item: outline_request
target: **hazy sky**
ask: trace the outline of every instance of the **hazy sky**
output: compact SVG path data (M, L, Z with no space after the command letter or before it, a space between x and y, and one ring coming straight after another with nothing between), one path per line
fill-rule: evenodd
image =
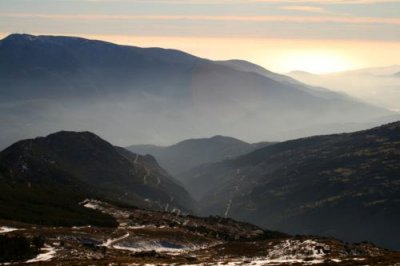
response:
M215 59L223 59L238 58L252 61L277 72L287 72L293 70L304 70L314 72L326 72L373 66L400 64L400 0L289 0L285 1L271 0L0 0L0 37L13 32L39 34L75 35L140 46L156 46L181 49L199 56Z

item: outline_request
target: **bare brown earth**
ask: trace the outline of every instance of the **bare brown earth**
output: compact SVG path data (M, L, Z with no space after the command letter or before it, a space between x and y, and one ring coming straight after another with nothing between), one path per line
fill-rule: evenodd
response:
M265 231L253 225L219 217L202 218L165 212L159 212L113 206L107 203L93 200L88 200L80 204L89 208L93 208L102 212L111 214L118 220L119 228L85 227L45 227L4 220L0 220L0 227L5 226L19 230L0 234L10 236L22 235L26 237L40 236L45 239L45 248L43 254L53 251L52 255L31 263L19 262L12 265L172 265L305 265L309 264L330 265L400 265L400 253L379 248L370 243L349 244L335 239L306 236L289 236L279 232Z

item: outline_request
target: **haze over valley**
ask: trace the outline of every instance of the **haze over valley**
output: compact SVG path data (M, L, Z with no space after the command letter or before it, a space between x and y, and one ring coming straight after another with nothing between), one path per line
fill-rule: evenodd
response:
M325 74L320 75L299 71L295 71L288 74L290 76L303 82L316 86L325 86L337 92L342 92L366 102L391 110L398 111L400 110L400 81L399 76L400 66L396 65L386 67L368 68L350 71Z
M321 87L313 87L284 76L276 74L246 61L214 61L200 58L175 50L121 46L110 43L80 38L13 34L0 41L0 92L2 96L0 105L2 121L10 125L4 129L0 139L0 144L3 148L20 139L44 135L60 130L93 131L119 145L138 144L171 144L187 138L210 136L218 134L232 136L251 142L278 141L318 134L324 134L363 129L395 120L398 116L396 112L357 100L342 93L337 93Z
M292 265L400 265L400 79L400 0L230 0L13 0L0 3L0 265L147 265L199 266L216 265L242 266Z

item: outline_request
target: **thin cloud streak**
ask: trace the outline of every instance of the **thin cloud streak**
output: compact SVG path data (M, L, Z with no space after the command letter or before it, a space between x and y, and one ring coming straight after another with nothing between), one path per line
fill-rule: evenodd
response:
M328 13L326 12L328 11L321 7L309 6L282 6L278 8L282 10L297 11L305 12L318 13Z
M89 14L75 15L47 14L14 13L13 13L11 14L0 14L0 17L19 18L30 18L53 19L57 19L68 20L72 19L85 20L156 20L165 21L178 20L205 21L225 21L232 22L236 21L241 22L267 22L300 23L332 23L355 24L377 24L400 25L400 18L384 18L362 17L338 16L273 16L275 15L267 16L230 16L184 15L93 15Z
M400 3L400 0L326 0L320 1L322 0L82 0L88 2L110 2L143 3L154 3L177 4L237 4L260 3L305 3L322 4L320 5L331 4L359 4L394 3Z
M249 0L252 2L276 3L305 3L326 4L366 4L385 3L400 3L400 0L323 0L325 1L317 0Z

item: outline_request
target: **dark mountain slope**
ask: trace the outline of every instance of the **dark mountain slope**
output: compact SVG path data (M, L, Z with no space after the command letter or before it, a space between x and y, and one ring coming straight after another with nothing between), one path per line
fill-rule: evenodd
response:
M192 172L194 177L188 185L194 192L203 197L203 213L215 213L249 221L262 226L292 233L300 233L330 235L348 240L369 240L391 248L400 248L400 232L397 228L400 220L400 121L369 130L348 134L320 136L279 143L253 152L235 159L204 166Z
M185 179L184 173L192 168L197 167L203 164L222 161L222 160L236 157L254 150L259 147L271 144L267 142L254 144L254 145L234 138L222 136L215 136L210 138L189 139L170 146L164 147L149 145L134 145L127 148L130 151L141 154L150 154L154 156L161 165L163 167L174 176L181 180Z
M183 91L176 94L172 90L176 88L181 88L185 81L184 77L189 75L193 66L199 59L179 51L156 48L145 49L134 47L122 46L100 41L94 41L81 38L67 37L20 35L15 33L0 41L0 74L1 94L13 99L17 98L28 99L44 97L49 98L93 96L99 96L112 93L135 92L134 88L141 87L148 92L158 89L157 94L164 92L174 96L182 95ZM19 88L11 94L9 90L10 86ZM158 79L152 78L152 74L156 74ZM186 77L186 83L190 82ZM169 82L162 86L165 81Z
M38 36L13 34L0 41L0 121L9 125L0 135L0 144L4 147L19 139L46 134L65 128L76 131L94 131L111 140L118 140L118 144L131 143L133 139L139 143L151 143L158 140L168 143L193 136L219 134L236 136L254 141L266 139L279 140L312 134L347 130L346 123L372 121L391 112L355 101L348 97L336 93L318 92L287 77L263 70L262 73L233 65L202 59L179 51L154 48L141 48L71 37L49 36Z
M116 202L143 207L171 210L175 208L188 211L193 208L193 202L185 190L174 182L164 170L160 168L154 158L147 156L140 156L120 148L115 147L90 132L60 132L44 137L20 141L11 146L0 153L0 172L1 180L0 213L2 218L15 219L46 224L74 224L89 223L96 218L91 218L92 212L80 207L78 203L89 197L95 197Z

